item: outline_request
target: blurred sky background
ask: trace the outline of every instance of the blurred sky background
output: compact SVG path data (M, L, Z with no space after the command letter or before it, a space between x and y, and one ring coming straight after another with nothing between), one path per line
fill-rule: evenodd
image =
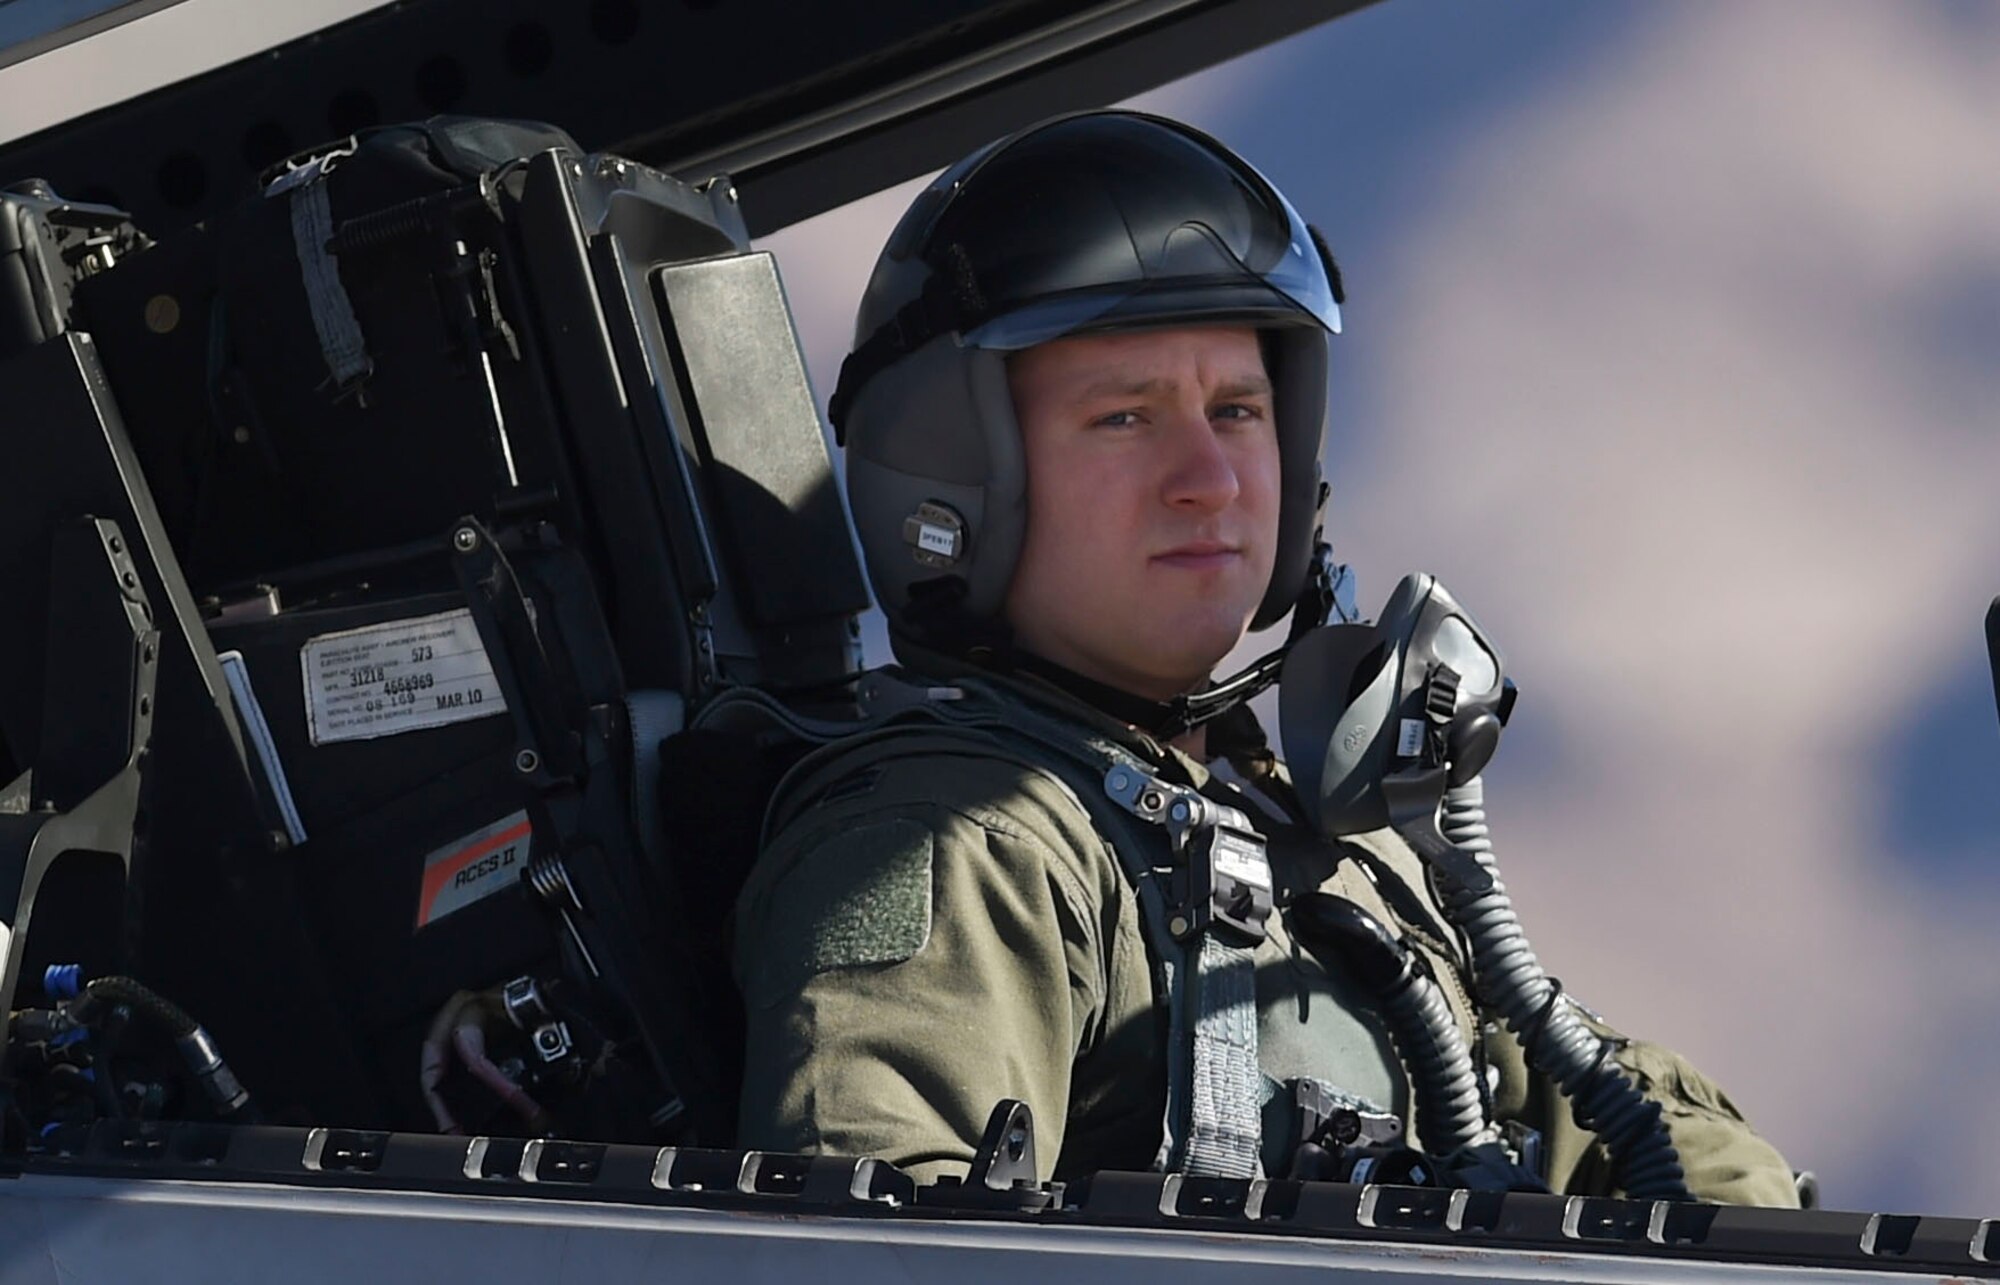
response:
M1330 532L1372 613L1406 570L1436 572L1497 638L1524 693L1488 783L1499 856L1527 928L1549 969L1620 1027L1681 1049L1718 1080L1796 1165L1818 1170L1832 1206L2000 1217L2000 935L1994 932L2000 741L1979 626L2000 575L2000 0L1656 0L1392 0L1138 100L1214 132L1262 167L1329 236L1349 283L1348 332L1335 345ZM246 50L366 7L369 0L210 0L238 15L220 28L181 5L0 77L0 138L45 124L60 91L110 74L137 93L167 41L243 40ZM831 390L867 269L915 182L774 235L821 397Z
M2000 1216L2000 871L2000 733L1980 628L2000 570L2000 3L1812 0L1613 4L1585 0L1392 0L1136 100L1214 132L1261 167L1330 238L1350 290L1334 371L1330 530L1371 614L1406 570L1436 572L1497 640L1524 692L1488 783L1498 856L1532 939L1550 970L1621 1028L1677 1047L1717 1079L1795 1165L1818 1171L1831 1206ZM818 388L830 392L869 265L917 181L768 238L782 263Z

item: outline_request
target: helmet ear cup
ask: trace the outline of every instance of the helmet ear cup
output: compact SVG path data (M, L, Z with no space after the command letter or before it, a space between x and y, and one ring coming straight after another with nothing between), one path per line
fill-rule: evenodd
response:
M1001 353L960 346L954 336L939 336L900 362L898 379L869 381L848 413L847 492L875 593L891 620L905 624L912 584L948 574L964 582L962 607L979 618L999 616L1023 545L1027 519L1025 454ZM1305 582L1321 517L1320 462L1327 412L1328 336L1314 328L1288 327L1271 330L1274 400L1281 469L1279 526L1271 580L1250 625L1266 629L1290 612ZM919 561L905 533L905 522L925 503L943 504L956 513L964 526L961 553L947 569Z
M934 339L898 363L898 378L870 380L848 412L846 488L864 556L879 603L893 622L906 625L912 585L945 576L956 577L965 585L961 606L976 617L999 615L1022 545L1026 521L1025 464L1002 353L961 347L953 335ZM924 504L943 505L963 524L957 556L942 566L920 557L906 526Z
M1275 623L1294 607L1310 569L1316 535L1321 523L1321 459L1327 416L1329 337L1323 330L1306 327L1286 327L1270 331L1273 393L1281 466L1279 530L1271 580L1250 627L1259 630Z

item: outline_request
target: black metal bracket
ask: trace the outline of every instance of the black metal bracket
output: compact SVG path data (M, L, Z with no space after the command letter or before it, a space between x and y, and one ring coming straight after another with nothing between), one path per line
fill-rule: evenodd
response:
M125 952L124 899L133 859L145 761L149 748L160 647L151 607L120 526L110 519L85 517L58 529L53 540L43 743L28 774L27 811L0 816L0 908L11 908L0 926L0 1015L12 1010L24 967L43 952L30 953L30 931L39 908L43 933L61 937L63 956L88 960L94 972L118 968Z
M1022 1183L1034 1184L1038 1178L1033 1115L1026 1103L1013 1099L1003 1099L994 1106L968 1176L968 1184L994 1191L1010 1191Z
M457 522L450 537L453 566L517 731L515 766L520 776L542 787L578 777L585 764L580 731L588 718L552 653L531 597L493 533L476 519L468 515Z
M950 1208L1035 1212L1061 1205L1064 1187L1061 1183L1044 1184L1039 1181L1032 1110L1018 1099L1001 1099L992 1110L968 1174L962 1181L944 1177L934 1185L916 1189L917 1204Z

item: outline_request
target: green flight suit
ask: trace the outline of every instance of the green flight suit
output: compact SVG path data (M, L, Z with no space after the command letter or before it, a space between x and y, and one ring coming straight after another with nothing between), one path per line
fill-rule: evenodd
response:
M1048 773L921 724L838 743L803 762L775 798L765 848L738 901L734 966L748 1012L740 1144L759 1149L882 1156L925 1179L964 1172L995 1101L1019 1097L1035 1111L1042 1177L1150 1168L1160 1144L1167 1078L1167 1021L1137 897L1118 859L1070 792ZM1457 939L1435 907L1415 853L1386 830L1339 844L1273 845L1278 898L1316 887L1356 901L1426 954L1464 1033L1495 1070L1495 1113L1542 1130L1555 1190L1611 1195L1609 1156L1574 1120L1551 1080L1528 1070L1518 1041L1476 1011ZM1416 1136L1407 1080L1364 993L1297 946L1277 913L1256 953L1260 1064L1268 1078L1311 1077L1400 1115ZM1662 1109L1694 1195L1707 1200L1772 1206L1798 1203L1790 1168L1715 1085L1678 1056L1586 1020L1615 1042L1618 1059ZM975 682L1115 740L1145 760L1207 784L1208 769L1044 683L979 674ZM1258 745L1230 765L1264 799L1290 799L1282 768ZM1291 1142L1282 1098L1265 1103L1265 1169L1281 1173ZM1268 811L1245 793L1242 810L1261 825Z

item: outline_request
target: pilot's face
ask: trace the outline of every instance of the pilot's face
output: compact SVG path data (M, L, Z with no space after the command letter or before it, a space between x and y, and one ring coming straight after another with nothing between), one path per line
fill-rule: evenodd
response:
M1046 659L1138 695L1165 700L1198 684L1243 635L1271 577L1278 528L1280 471L1271 386L1256 333L1249 327L1204 327L1064 338L1018 353L1008 363L1010 386L1025 445L1028 504L1025 544L1005 605L1018 643Z

